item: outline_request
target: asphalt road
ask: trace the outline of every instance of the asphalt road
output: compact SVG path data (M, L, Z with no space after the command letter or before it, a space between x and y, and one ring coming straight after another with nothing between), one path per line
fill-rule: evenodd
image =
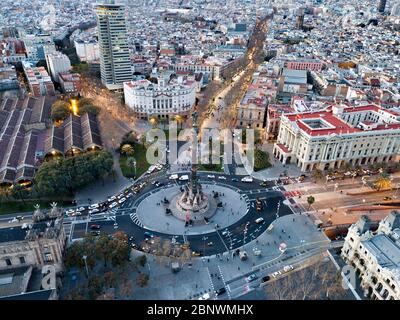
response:
M209 182L213 180L219 183L228 184L239 189L241 194L246 195L249 201L249 210L247 214L238 221L227 228L203 234L183 236L184 235L173 235L150 231L155 237L159 237L163 240L175 238L176 243L189 242L191 250L198 252L205 256L213 255L238 248L247 243L255 239L264 232L271 222L277 218L277 211L279 216L293 213L289 208L281 203L284 199L282 192L270 189L275 186L274 182L268 182L268 187L260 187L260 181L255 180L251 183L245 183L240 181L241 177L230 176L226 176L226 180L219 180L217 174L215 179L207 179L207 173L199 173L199 178L200 182ZM90 227L91 224L97 224L101 226L101 231L111 234L119 230L124 231L129 237L133 236L135 244L140 245L145 239L144 234L147 230L139 223L135 223L131 216L134 209L146 196L149 193L158 188L149 182L156 180L165 184L171 183L167 176L156 176L148 180L147 185L136 195L130 198L119 208L110 212L110 219L91 222L75 223L72 232L72 239L82 238L86 232L91 232ZM255 201L257 197L263 201L263 211L257 212L255 208ZM265 220L259 224L255 223L255 219L261 217ZM238 182L232 181L232 177L238 179ZM248 225L246 234L243 233L247 225ZM178 185L187 183L179 181ZM207 245L211 241L213 245Z

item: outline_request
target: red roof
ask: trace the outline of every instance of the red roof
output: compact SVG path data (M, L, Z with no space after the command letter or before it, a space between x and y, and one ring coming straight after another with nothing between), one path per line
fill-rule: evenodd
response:
M277 143L277 146L285 153L290 153L290 150L283 144Z

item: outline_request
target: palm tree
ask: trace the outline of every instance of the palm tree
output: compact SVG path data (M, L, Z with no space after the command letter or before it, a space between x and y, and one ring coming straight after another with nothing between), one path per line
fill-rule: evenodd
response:
M128 156L132 156L134 153L134 149L132 145L128 144L124 144L121 148L121 153L126 155Z

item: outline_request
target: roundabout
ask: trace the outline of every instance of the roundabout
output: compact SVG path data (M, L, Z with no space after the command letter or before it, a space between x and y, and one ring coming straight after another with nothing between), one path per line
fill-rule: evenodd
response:
M111 235L117 231L123 231L132 239L132 243L140 250L145 242L154 240L162 242L167 240L179 246L183 245L188 246L195 256L210 256L235 250L255 240L264 233L272 222L279 217L293 213L291 209L283 203L285 199L281 191L276 188L274 182L270 182L267 187L260 187L260 181L254 179L253 183L242 183L239 176L215 175L215 179L209 179L206 172L198 172L198 180L207 196L213 196L213 191L223 194L220 198L225 207L217 209L208 224L195 224L185 227L185 221L174 216L165 214L165 207L160 203L164 198L171 199L185 186L186 182L169 180L167 175L163 174L140 179L147 184L140 192L130 197L121 206L108 211L97 217L93 215L89 221L76 223L70 235L71 241L81 239L90 232L90 225L95 223L101 226L101 231ZM262 201L262 210L258 211L255 206L257 201ZM164 185L157 187L152 183L156 181ZM262 222L255 221L262 217ZM181 172L182 176L188 172ZM226 178L221 181L220 176ZM133 186L126 190L133 190Z

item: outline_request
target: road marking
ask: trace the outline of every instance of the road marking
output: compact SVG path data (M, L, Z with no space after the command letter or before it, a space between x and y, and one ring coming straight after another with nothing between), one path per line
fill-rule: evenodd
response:
M137 225L141 227L145 227L144 226L139 219L136 212L135 212L131 214L130 213L130 217L133 222Z

